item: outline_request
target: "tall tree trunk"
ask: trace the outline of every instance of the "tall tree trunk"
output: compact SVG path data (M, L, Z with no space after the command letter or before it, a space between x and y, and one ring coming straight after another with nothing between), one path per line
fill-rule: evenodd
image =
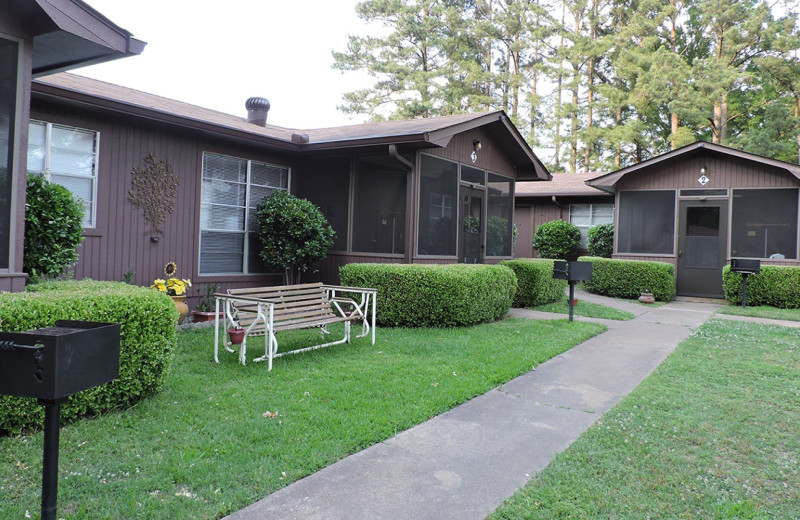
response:
M588 74L587 78L588 88L587 111L587 117L586 126L587 136L585 146L585 161L584 170L587 174L590 170L591 154L591 144L588 134L591 130L593 122L593 112L594 94L593 90L594 74L594 57L589 59L588 68Z
M615 156L614 161L616 167L619 168L621 165L621 152L622 154L621 140L618 140L616 144ZM616 112L616 127L619 128L622 124L622 106L618 106Z
M566 5L562 0L562 13L560 30L561 34L557 53L559 60L557 75L555 118L555 127L554 144L555 148L554 169L556 172L560 170L560 151L561 145L560 124L562 115L561 112L561 95L563 79L563 60L562 51L564 47L564 29Z

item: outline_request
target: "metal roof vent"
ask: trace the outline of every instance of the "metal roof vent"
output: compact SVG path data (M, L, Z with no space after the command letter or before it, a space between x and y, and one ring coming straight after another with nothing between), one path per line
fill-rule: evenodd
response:
M252 97L246 100L245 106L247 110L247 122L261 126L266 126L267 118L267 114L270 108L270 103L266 98L260 97Z

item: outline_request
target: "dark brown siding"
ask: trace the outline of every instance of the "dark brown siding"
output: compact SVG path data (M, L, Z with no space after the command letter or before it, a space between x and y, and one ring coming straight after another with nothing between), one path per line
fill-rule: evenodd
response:
M33 102L32 117L38 120L84 128L100 132L96 228L85 230L83 243L78 247L79 261L73 270L76 279L120 280L129 269L135 272L134 284L149 285L154 278L164 278L163 266L172 260L178 264L178 277L190 278L197 289L210 282L222 283L223 288L275 283L276 276L250 276L202 277L198 275L198 252L202 153L207 151L291 167L294 163L290 157L266 153L253 147L238 146L177 128L116 116L102 115L83 110L78 111ZM156 233L144 219L142 211L128 200L132 168L144 165L144 159L151 153L172 164L180 182L172 211L160 226L161 233ZM198 290L191 290L191 305ZM158 243L150 239L157 235Z
M800 181L785 172L770 166L714 154L710 156L702 156L686 157L653 166L650 170L624 177L620 181L617 190L646 189L678 189L764 187L800 187ZM710 181L704 186L699 184L698 179L704 166L706 167L706 175Z
M492 136L486 129L478 128L454 136L446 148L427 149L423 152L484 169L516 179L516 171L513 165L499 149ZM477 152L477 161L473 164L470 157L473 151L473 142L476 138L482 142L481 150Z

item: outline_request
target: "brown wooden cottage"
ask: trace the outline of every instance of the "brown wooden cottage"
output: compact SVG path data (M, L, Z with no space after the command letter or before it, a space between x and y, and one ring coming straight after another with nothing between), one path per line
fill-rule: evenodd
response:
M764 264L800 265L799 210L800 166L705 142L697 142L646 161L587 181L588 185L615 195L615 233L614 258L655 260L672 263L676 268L678 295L722 297L721 270L731 257L761 259Z
M3 0L0 10L0 291L20 291L25 287L26 274L22 272L24 225L26 155L32 78L84 65L101 62L141 53L145 45L80 0Z
M516 185L514 222L517 228L518 234L514 247L514 257L519 258L537 257L539 253L532 247L532 237L538 226L548 221L563 220L575 224L581 231L581 250L585 253L588 228L598 225L613 222L614 196L604 191L587 185L586 181L598 176L598 173L553 173L551 182L543 183L521 182Z
M462 262L492 262L511 257L514 185L519 181L548 180L550 176L503 111L415 120L374 123L324 129L288 129L267 124L268 101L257 97L248 101L248 117L234 116L71 74L56 74L33 82L28 169L67 185L84 200L87 210L84 237L74 277L119 280L129 270L136 272L134 282L142 286L163 275L162 268L169 261L178 262L178 277L191 278L195 285L218 283L224 288L272 284L282 281L260 260L252 222L257 203L275 190L288 190L319 205L336 231L335 245L315 278L337 283L339 266L352 262L449 263ZM154 224L143 212L147 200L135 205L130 194L133 175L157 175L158 166L174 171L179 186L163 222Z

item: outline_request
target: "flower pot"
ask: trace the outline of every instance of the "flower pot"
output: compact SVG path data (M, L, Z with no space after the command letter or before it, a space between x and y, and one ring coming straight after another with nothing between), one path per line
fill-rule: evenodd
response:
M655 300L652 294L653 293L642 293L640 297L638 299L639 302L650 304L655 303Z
M174 303L176 308L179 313L178 325L182 324L187 316L188 316L189 310L188 306L185 301L186 297L184 294L180 296L170 296Z
M233 344L238 345L242 343L244 339L245 333L245 329L228 329L228 333L230 341Z
M193 318L193 322L197 323L213 321L218 313L203 311L193 310L192 313ZM220 318L224 314L219 313Z

